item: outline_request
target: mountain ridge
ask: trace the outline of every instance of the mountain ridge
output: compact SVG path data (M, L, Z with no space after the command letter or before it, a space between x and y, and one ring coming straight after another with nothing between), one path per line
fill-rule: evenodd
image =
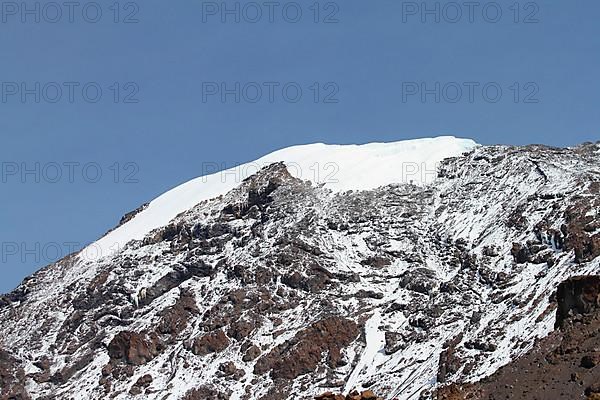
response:
M483 146L441 162L435 184L395 183L372 190L339 192L294 177L283 162L270 164L221 197L204 200L139 240L133 240L116 253L99 260L83 260L73 255L31 276L0 305L0 344L16 379L11 387L33 398L147 398L156 399L207 398L258 399L310 398L325 392L368 388L387 399L431 398L438 385L479 381L526 353L554 328L556 304L551 298L559 283L574 275L599 274L600 237L598 221L600 178L597 143L570 148Z
M439 136L441 137L416 139L384 143L371 143L359 145L329 145L320 143L294 146L272 152L254 161L208 175L201 176L178 186L161 195L125 218L123 225L130 223L126 229L120 225L92 245L93 249L84 249L84 258L93 259L108 255L124 246L128 241L141 238L152 230L165 225L180 213L187 210L202 201L220 196L235 188L245 179L262 168L277 162L284 162L293 176L310 181L317 185L324 185L333 191L354 190L367 190L393 183L413 181L424 182L434 174L438 164L445 158L458 155L478 146L473 140L456 138L452 136ZM91 252L92 258L85 255Z

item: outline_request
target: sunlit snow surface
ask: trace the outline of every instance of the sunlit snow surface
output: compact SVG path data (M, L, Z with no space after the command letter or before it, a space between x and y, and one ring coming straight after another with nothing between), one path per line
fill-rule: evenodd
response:
M435 137L386 143L373 143L361 145L327 145L321 143L289 147L269 154L257 160L228 170L197 178L172 189L151 202L147 208L138 214L129 222L109 233L90 247L81 252L80 257L86 261L92 261L115 253L131 240L140 240L148 233L155 229L166 225L179 214L206 200L225 194L240 184L242 180L255 173L261 168L276 162L284 162L292 175L303 180L309 180L315 184L321 184L334 192L342 192L350 190L369 190L393 183L413 183L418 184L429 183L435 179L437 165L445 158L458 156L478 146L473 140L456 138L452 136Z

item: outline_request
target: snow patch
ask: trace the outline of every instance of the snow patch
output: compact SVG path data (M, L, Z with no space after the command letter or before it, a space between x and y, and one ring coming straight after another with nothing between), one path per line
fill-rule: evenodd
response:
M379 326L381 323L381 314L378 308L366 323L365 326L366 346L361 356L352 373L346 383L344 390L346 393L356 388L358 382L364 382L366 377L373 375L377 372L377 365L374 361L378 353L383 350L385 343L385 333L379 330Z

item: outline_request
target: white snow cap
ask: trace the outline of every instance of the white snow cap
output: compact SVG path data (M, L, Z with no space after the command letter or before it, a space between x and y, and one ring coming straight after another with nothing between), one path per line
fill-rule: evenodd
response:
M360 145L329 145L320 143L294 146L273 152L255 161L226 170L194 179L167 192L152 201L147 208L139 213L128 222L114 230L81 252L80 257L87 262L115 253L131 240L140 240L152 230L166 225L179 214L190 209L202 201L214 198L227 193L239 185L242 180L255 173L261 168L276 162L284 162L292 175L303 180L309 180L315 184L321 184L335 192L341 192L351 190L368 190L394 183L407 183L422 184L431 183L436 177L437 164L446 158L458 156L478 146L473 140L456 138L452 136L417 139L386 143L372 143Z

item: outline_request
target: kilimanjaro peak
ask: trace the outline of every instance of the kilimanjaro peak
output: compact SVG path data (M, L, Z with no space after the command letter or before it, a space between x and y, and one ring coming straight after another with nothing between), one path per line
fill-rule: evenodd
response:
M470 140L447 137L358 145L311 144L284 149L238 167L200 177L175 188L124 217L119 225L92 245L40 270L0 299L0 399L230 399L234 400L333 399L396 399L599 398L600 338L597 332L600 280L600 146L589 142L569 149L544 146L481 146Z

